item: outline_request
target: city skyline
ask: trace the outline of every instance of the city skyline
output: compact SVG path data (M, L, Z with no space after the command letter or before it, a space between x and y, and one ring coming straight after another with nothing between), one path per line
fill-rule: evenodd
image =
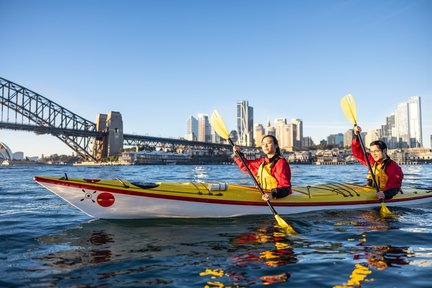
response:
M271 134L278 137L281 146L290 150L293 146L297 149L311 145L296 145L295 142L290 142L290 145L284 145L285 141L298 141L299 137L303 140L299 135L303 135L303 120L294 117L291 121L296 123L288 123L286 118L280 117L275 118L272 126L269 119L265 128L261 123L254 123L253 118L248 120L252 122L255 129L259 126L263 127L264 134ZM210 125L208 114L202 113L198 113L198 121L192 114L187 118L186 131L185 136L180 136L177 138L183 138L187 140L218 143L222 143L220 138L215 134ZM330 134L316 142L312 139L314 145L320 144L320 142L325 141L329 144L341 146L345 146L346 136L352 129L348 128L345 132L341 131ZM373 128L368 131L364 131L365 140L370 141L381 139L388 143L389 148L402 148L400 147L393 147L389 139L385 135L381 135L386 129L387 123L378 128ZM395 112L393 112L386 118L384 122L393 117L393 122L395 122L394 118L401 106L408 105L418 105L416 113L421 117L421 108L420 101L421 97L417 96L412 96L406 101L398 104ZM280 127L277 127L279 122L288 125L293 125L297 127L293 132L287 139ZM238 100L236 104L238 112L242 110L254 111L253 107L249 106L248 100ZM422 135L422 118L415 120L420 123L419 128L420 132L416 129L415 133ZM7 143L3 143L13 154L18 153L25 153L25 151L13 151L8 147ZM239 116L237 122L238 124L244 122ZM256 137L254 132L254 137L255 145L258 146ZM394 131L392 133L399 136L400 132ZM304 138L312 138L311 136L305 135ZM432 147L425 147L423 144L423 148L432 149ZM190 135L191 132L195 132L195 136ZM417 146L412 146L407 148L414 148ZM48 153L43 156L52 155ZM240 141L238 145L243 145ZM26 153L25 157L30 157ZM37 156L33 154L31 157ZM273 130L268 131L269 128ZM432 134L429 136L432 138ZM187 136L191 136L191 139ZM65 155L71 155L67 153Z
M237 112L237 131L238 139L236 144L244 146L253 146L260 147L260 137L266 134L270 134L276 136L279 141L279 146L283 149L288 149L288 150L305 148L325 142L330 145L345 146L350 146L353 135L353 129L349 129L330 134L318 142L312 140L313 144L303 139L310 140L312 137L307 135L303 138L303 120L294 117L289 123L285 117L278 117L273 120L273 125L269 120L264 127L263 123L255 123L253 116L254 107L249 106L249 100L238 100L236 104ZM389 149L398 148L425 148L432 149L432 147L424 147L422 137L422 121L421 96L411 96L404 102L398 104L396 110L383 120L385 123L368 131L362 131L368 143L380 139L385 141ZM216 143L220 142L214 131L210 132L209 126L208 115L199 113L198 117L204 119L201 124L191 115L187 121L187 133L185 137L188 140L196 140ZM198 129L198 126L208 127L204 130ZM213 135L203 136L204 131ZM188 136L196 134L194 138ZM248 128L253 125L253 129Z
M349 92L356 98L359 125L366 131L380 126L385 118L410 96L421 96L423 109L423 146L429 147L432 133L432 103L432 58L430 54L432 47L432 2L423 0L367 1L314 0L300 1L167 1L131 1L126 4L114 1L26 1L0 0L0 27L9 35L0 47L2 58L0 76L25 87L94 122L97 115L117 111L123 115L124 133L169 138L185 137L185 120L190 115L209 114L216 108L224 118L229 129L236 129L236 109L232 107L240 99L248 99L249 105L254 107L254 121L264 124L279 117L290 119L298 118L304 122L303 133L318 142L328 136L352 128L340 109L340 98ZM0 130L0 141L5 143L14 151L23 151L28 156L72 153L69 147L51 135L37 135L27 132ZM21 15L16 22L16 10Z

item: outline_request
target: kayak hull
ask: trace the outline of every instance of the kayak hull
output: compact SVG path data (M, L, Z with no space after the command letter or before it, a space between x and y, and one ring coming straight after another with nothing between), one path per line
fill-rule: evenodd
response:
M261 201L261 193L254 187L223 183L181 182L135 183L121 180L109 180L47 177L43 176L35 176L34 180L41 185L91 217L103 219L138 219L168 217L184 218L219 217L233 217L249 215L259 215L271 213L265 201ZM272 204L279 214L292 214L323 210L362 209L381 206L376 198L374 189L357 185L335 183L314 186L300 187L293 187L293 194L282 199L272 200ZM432 189L423 189L403 188L404 193L396 195L392 200L386 200L386 206L412 206L432 202Z

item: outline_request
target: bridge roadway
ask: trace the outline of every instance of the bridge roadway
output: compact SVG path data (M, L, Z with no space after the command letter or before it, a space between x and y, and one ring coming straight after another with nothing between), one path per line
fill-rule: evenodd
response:
M166 138L149 136L143 136L131 134L123 134L124 142L123 140L125 146L137 146L154 147L158 146L167 147L180 147L201 150L230 150L231 146L227 144L210 143L197 141L192 141L181 139ZM38 134L50 134L59 137L63 136L86 137L91 137L97 139L103 138L106 133L86 130L51 127L26 124L19 124L0 121L0 129L28 131Z
M98 130L96 123L88 120L62 106L35 92L11 81L0 77L0 129L5 129L31 131L40 134L50 134L58 138L84 159L96 161L100 161L101 150L106 151L107 147L109 132ZM220 144L169 138L123 134L123 146L160 147L167 147L174 151L178 148L189 148L199 150L222 150L231 149L230 145L226 144Z

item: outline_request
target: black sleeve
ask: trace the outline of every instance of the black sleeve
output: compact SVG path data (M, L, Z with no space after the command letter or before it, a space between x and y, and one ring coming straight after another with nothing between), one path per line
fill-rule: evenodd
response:
M272 194L273 199L277 199L285 197L291 194L291 187L282 187L280 188L276 188L272 189L271 196Z
M398 192L399 194L400 188L390 188L392 189L387 189L389 190L384 191L385 197L385 199L390 199L394 197Z

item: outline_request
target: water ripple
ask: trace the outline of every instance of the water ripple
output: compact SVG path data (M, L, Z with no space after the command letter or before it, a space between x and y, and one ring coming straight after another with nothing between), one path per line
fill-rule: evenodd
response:
M61 177L66 173L71 177L118 178L142 182L165 181L205 181L235 183L251 185L249 176L233 165L196 166L178 165L174 166L85 167L54 166L1 168L2 185L0 189L0 258L4 264L0 269L2 287L123 287L261 287L265 286L282 287L405 287L408 278L410 287L430 287L429 277L432 272L432 222L431 205L417 207L392 209L398 216L394 219L381 219L378 208L353 211L327 211L284 216L283 218L301 233L289 238L279 230L272 214L224 219L159 219L116 221L92 220L31 180L34 175L52 175ZM366 171L362 165L332 166L292 165L293 185L308 185L339 182L363 183ZM406 183L416 186L432 187L432 170L430 166L404 166Z

